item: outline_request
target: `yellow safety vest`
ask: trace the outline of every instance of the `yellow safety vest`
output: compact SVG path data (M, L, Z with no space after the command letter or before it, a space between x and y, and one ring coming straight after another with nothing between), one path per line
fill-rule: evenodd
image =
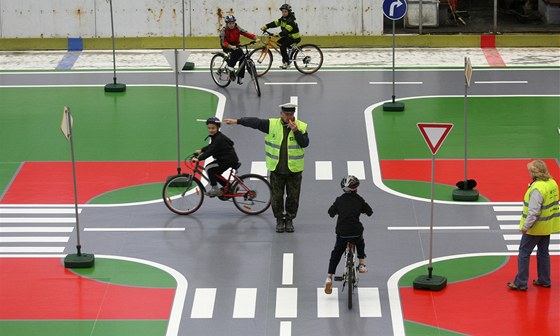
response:
M527 234L539 236L540 235L550 235L551 233L560 232L560 220L559 197L559 192L557 183L551 178L547 181L535 181L528 189L524 197L523 210L519 228L523 230L524 223L528 214L528 207L530 199L530 195L533 190L537 189L543 197L543 203L541 207L541 212L534 224L527 232Z
M280 118L269 119L269 131L265 138L266 166L269 171L274 171L279 161L280 151L284 133L283 128L285 127L282 123ZM287 140L288 167L291 172L301 172L304 168L304 148L300 147L296 141L295 136L292 130L290 130ZM305 133L307 128L307 124L296 119L295 123L301 132Z

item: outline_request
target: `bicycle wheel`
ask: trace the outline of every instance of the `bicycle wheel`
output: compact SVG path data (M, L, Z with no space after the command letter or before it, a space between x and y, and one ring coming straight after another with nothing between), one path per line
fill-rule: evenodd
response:
M226 87L230 84L231 80L228 72L226 68L227 64L225 60L226 58L225 54L218 53L213 56L211 60L210 69L213 81L220 87Z
M266 49L264 46L259 48L255 49L249 54L249 58L250 58L254 61L256 69L256 73L258 77L265 75L270 69L272 65L273 61L273 56L271 51Z
M353 305L353 295L355 279L355 269L354 265L353 254L349 252L348 256L347 269L348 277L347 281L348 297L348 309L352 309Z
M177 175L168 180L163 187L163 197L164 203L169 210L180 215L186 215L191 214L198 210L202 204L204 199L204 188L200 181L191 175L183 174L181 175Z
M255 174L248 174L238 177L240 181L234 184L232 188L234 194L238 195L232 198L236 207L242 212L246 214L253 215L259 214L265 211L270 207L271 201L271 187L268 181L262 176Z
M295 51L293 56L294 64L297 70L302 73L306 74L310 74L314 73L320 69L323 63L323 53L319 47L313 44L306 44L298 46L298 50Z
M258 76L256 74L256 70L254 62L252 60L248 59L247 62L247 69L249 73L253 84L256 90L258 97L262 96L261 95L261 92L258 80Z

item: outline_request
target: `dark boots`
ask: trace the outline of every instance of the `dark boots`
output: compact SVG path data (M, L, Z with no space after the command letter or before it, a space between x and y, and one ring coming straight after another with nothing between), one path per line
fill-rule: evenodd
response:
M292 219L285 219L279 218L277 219L276 232L280 233L285 232L290 232L288 233L294 232L294 228L293 224Z

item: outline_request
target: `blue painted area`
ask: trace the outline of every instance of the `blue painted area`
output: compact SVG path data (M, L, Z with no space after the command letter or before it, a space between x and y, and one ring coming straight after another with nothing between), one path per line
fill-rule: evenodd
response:
M58 70L68 70L72 68L77 60L81 54L81 52L69 52L64 55L64 56L59 63L56 68Z
M68 37L68 51L82 51L83 49L83 41L81 37L75 38Z

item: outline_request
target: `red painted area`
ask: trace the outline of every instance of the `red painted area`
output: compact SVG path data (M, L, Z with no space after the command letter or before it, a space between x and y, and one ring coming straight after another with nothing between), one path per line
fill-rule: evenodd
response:
M494 202L521 202L530 181L527 165L532 159L482 160L470 159L468 163L468 178L477 180L477 188L481 195ZM427 182L431 182L431 160L381 160L381 166L382 178L392 180L407 180ZM435 160L435 183L453 185L464 178L464 161L460 159L454 160ZM555 159L544 159L551 174L556 181L560 181L560 169Z
M496 41L495 43L496 37L495 35L491 35L485 34L480 36L480 47L483 48L495 48L496 46Z
M0 258L0 314L0 320L49 320L104 319L108 320L127 319L169 319L173 300L175 293L175 288L142 288L110 284L92 280L77 275L65 269L58 258Z
M470 335L558 335L560 323L560 306L557 301L560 296L560 256L551 256L552 276L552 286L548 289L534 286L530 284L527 292L513 291L507 288L506 283L512 281L517 271L517 257L512 257L505 266L485 276L470 280L449 284L444 290L437 292L415 290L409 287L400 289L401 299L404 319ZM536 257L532 257L531 264L533 271L529 279L536 279Z
M177 162L76 162L76 169L78 192L78 202L83 205L93 198L104 193L131 186L151 183L164 182L167 176L177 174ZM72 168L71 162L25 162L21 169L10 187L1 202L11 204L74 204Z

